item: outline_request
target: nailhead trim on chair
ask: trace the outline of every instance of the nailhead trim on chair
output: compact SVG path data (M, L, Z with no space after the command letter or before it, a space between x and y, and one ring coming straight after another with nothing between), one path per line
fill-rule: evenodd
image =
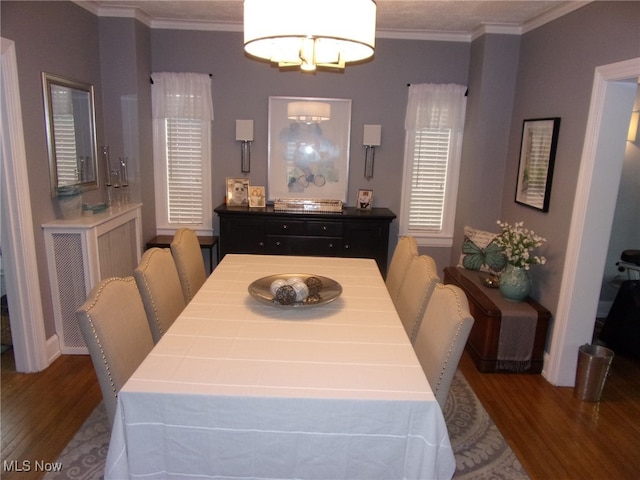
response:
M440 373L437 384L433 390L435 395L439 389L440 384L443 378L444 372L445 371L454 345L456 340L459 335L462 325L462 321L459 320L457 330L446 358ZM458 308L458 313L461 320L463 319L463 314L460 302L460 298L457 292L453 289L446 285L442 284L436 284L435 288L444 288L452 291L456 299L456 303Z
M148 256L146 260L145 264L140 266L143 274L143 279L148 292L150 292L149 284L148 283L146 274L146 270L151 260L151 257L160 251L159 249L151 252ZM153 308L154 316L154 321L157 326L159 331L161 335L165 335L164 334L163 328L159 320L158 311L154 300L152 296L150 295Z
M87 317L89 321L95 341L99 348L110 382L115 398L117 398L117 391L105 353L100 341L97 335L94 323L91 317L90 311L96 304L105 286L114 281L135 282L134 277L120 278L115 277L106 280L102 283L93 301L86 310Z
M178 230L176 233L174 240L174 244L180 247L185 230ZM193 295L193 289L190 283L189 277L185 275L184 279L185 283L186 283L189 296L192 297ZM181 282L183 279L181 275L181 277Z

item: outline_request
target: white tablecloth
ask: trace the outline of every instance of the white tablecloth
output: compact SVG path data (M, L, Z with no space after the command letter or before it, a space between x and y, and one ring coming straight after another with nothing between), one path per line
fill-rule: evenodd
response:
M121 390L108 454L105 479L122 480L128 478L161 479L185 478L192 479L444 479L453 476L455 463L444 419L393 306L374 260L360 259L243 255L227 255L169 330ZM246 287L257 278L280 273L306 273L330 277L342 284L343 294L331 304L302 309L288 309L262 304L249 295Z

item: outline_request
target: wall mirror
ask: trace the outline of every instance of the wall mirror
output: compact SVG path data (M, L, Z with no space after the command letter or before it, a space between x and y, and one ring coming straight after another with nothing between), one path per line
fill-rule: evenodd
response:
M92 85L79 82L44 72L42 76L45 111L52 196L57 196L59 187L78 187L83 190L98 188L97 172L97 154L94 97L94 90Z

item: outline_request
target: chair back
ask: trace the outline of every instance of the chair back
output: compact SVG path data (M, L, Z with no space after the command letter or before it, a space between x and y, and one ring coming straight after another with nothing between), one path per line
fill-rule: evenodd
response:
M175 263L170 249L152 248L145 251L138 266L133 274L141 296L154 343L157 343L182 311L186 305L182 288Z
M416 238L408 236L404 236L399 238L390 263L385 282L391 298L395 302L410 263L412 259L418 255L418 248Z
M413 258L409 264L403 282L402 282L394 304L408 336L413 344L417 332L424 315L424 313L435 286L440 280L436 273L437 269L435 261L430 257L425 255L421 255Z
M416 337L414 349L431 387L442 410L444 409L450 387L475 319L470 314L467 298L461 289L453 285L445 285L438 283L435 287Z
M76 318L91 357L98 379L107 413L112 425L115 416L118 392L154 346L140 295L133 277L125 278L111 278L103 281L92 290L84 303L76 312Z
M175 234L170 246L177 269L181 284L185 301L187 304L204 283L206 279L206 273L201 249L195 230L183 228L178 230Z

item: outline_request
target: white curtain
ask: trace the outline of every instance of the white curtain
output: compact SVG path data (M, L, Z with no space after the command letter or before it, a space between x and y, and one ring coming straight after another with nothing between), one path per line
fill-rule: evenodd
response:
M462 131L464 127L464 121L466 106L466 100L465 93L468 87L455 84L418 84L409 86L409 92L405 124L405 130L412 131L428 128L450 128L454 131Z
M152 109L153 118L168 118L199 119L205 121L212 121L214 117L213 112L213 104L211 90L211 78L208 74L160 72L152 74L153 83L152 90Z

